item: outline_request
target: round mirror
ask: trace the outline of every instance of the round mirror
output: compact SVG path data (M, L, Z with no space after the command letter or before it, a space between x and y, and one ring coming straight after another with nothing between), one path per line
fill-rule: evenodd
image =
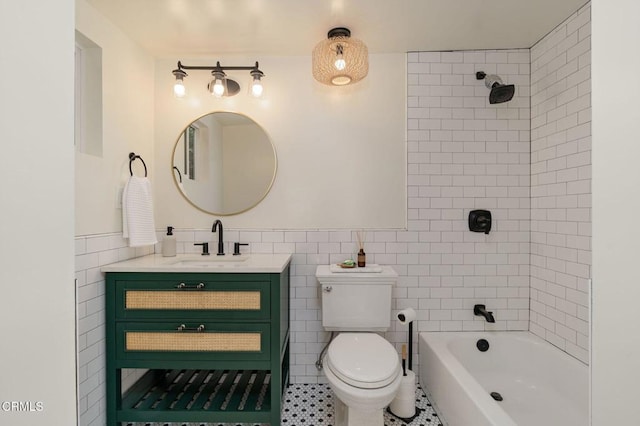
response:
M172 158L172 166L175 183L185 198L195 207L208 213L220 216L238 214L254 207L268 194L274 180L277 166L275 149L265 131L251 119L241 114L225 112L215 112L203 116L190 123L179 136L175 146Z

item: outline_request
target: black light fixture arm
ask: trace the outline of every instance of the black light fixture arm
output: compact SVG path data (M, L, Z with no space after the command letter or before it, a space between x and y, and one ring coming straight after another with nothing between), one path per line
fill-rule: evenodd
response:
M182 64L181 61L178 61L177 66L177 70L199 70L220 71L231 70L229 71L238 70L259 71L259 63L256 61L254 66L222 66L218 60L215 66L191 66Z

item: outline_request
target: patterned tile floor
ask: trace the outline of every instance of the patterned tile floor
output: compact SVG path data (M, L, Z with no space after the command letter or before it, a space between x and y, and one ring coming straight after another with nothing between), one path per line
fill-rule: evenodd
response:
M281 426L335 426L334 415L334 396L327 384L291 384L284 395L284 406ZM438 417L419 385L416 386L416 400L417 414L411 422L407 423L385 411L385 426L443 426ZM130 423L129 426L242 426L242 424L232 423L163 423ZM258 426L251 423L250 426Z
M328 385L310 384L296 384L290 385L285 394L285 401L282 419L282 426L335 426L333 401L335 397L332 393ZM411 422L407 423L385 411L385 426L442 426L437 415L418 384L416 388L416 400L417 414Z

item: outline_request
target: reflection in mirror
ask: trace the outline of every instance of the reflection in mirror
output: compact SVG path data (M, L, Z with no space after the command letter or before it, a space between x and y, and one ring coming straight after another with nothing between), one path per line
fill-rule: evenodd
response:
M190 123L180 135L176 143L172 159L172 169L175 182L183 196L193 205L203 211L216 215L231 215L240 213L257 205L268 193L275 177L276 169L276 159L275 150L268 136L260 126L248 117L237 113L215 112L204 116Z

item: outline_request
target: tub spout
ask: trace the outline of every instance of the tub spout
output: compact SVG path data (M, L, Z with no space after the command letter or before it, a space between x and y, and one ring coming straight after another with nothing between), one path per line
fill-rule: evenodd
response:
M487 322L491 323L495 323L495 319L492 312L486 310L486 306L482 304L478 304L474 305L474 315L479 316L483 316L486 320Z

